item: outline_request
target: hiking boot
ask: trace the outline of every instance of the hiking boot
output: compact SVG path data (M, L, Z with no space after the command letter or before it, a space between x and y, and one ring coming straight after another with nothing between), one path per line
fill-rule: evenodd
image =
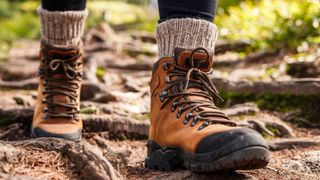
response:
M32 125L32 135L35 137L53 137L62 138L70 140L81 140L82 122L79 113L81 80L83 66L82 62L83 56L83 51L81 45L66 48L56 47L42 43L40 55L41 61L39 71L40 76L37 100Z
M153 73L151 81L151 122L150 126L149 139L147 143L148 152L145 161L145 166L150 169L159 170L171 170L184 167L197 172L223 171L243 169L252 169L265 167L268 163L269 159L269 152L267 144L263 137L255 131L247 128L237 127L235 122L231 121L214 103L215 99L219 97L217 92L210 79L213 64L212 55L205 48L199 48L191 50L176 48L174 57L164 57L154 64Z

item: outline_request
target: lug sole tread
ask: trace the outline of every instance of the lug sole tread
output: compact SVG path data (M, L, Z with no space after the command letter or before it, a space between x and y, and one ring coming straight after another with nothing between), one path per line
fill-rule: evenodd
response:
M186 168L194 172L204 172L225 171L242 170L263 168L268 165L270 153L268 149L264 147L258 146L250 146L231 153L222 157L211 162L206 163L198 162L190 162L183 158L179 157L179 153L184 152L178 149L174 150L165 150L159 149L153 152L150 156L146 158L145 163L145 167L152 170L169 171L181 168Z

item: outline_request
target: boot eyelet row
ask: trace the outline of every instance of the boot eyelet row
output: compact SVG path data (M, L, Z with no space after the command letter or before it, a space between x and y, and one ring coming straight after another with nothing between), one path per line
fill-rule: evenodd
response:
M47 102L46 98L43 98L42 100L42 104L45 104Z

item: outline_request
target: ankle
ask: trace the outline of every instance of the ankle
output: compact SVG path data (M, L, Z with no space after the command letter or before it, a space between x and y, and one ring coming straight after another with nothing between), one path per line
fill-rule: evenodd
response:
M212 52L213 52L218 33L216 25L210 22L204 20L189 18L181 18L177 19L171 19L161 23L157 27L157 38L159 54L160 58L165 57L172 57L174 54L174 50L176 47L188 49L193 49L198 47L202 47L207 49Z

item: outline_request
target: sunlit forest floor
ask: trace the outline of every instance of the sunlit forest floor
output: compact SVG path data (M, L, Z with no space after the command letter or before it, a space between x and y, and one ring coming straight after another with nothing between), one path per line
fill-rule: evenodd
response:
M311 23L317 29L308 31L309 37L302 36L299 31L293 30L288 33L282 33L283 37L278 37L272 41L266 37L254 38L249 37L256 31L247 31L237 36L231 37L235 32L228 30L229 24L222 25L220 21L225 20L230 15L221 13L221 18L216 20L221 29L221 37L217 43L212 81L225 101L216 103L234 120L241 126L252 128L262 134L268 141L272 154L270 164L264 169L204 174L193 173L184 169L169 172L153 171L144 168L144 159L146 155L146 141L148 137L150 100L149 87L152 65L157 59L157 46L153 30L156 23L155 18L141 19L139 14L147 11L139 6L121 3L123 8L133 7L132 14L125 19L112 18L109 22L106 14L101 20L98 15L88 20L88 27L83 38L85 53L85 73L81 95L81 112L84 122L83 141L76 143L62 140L45 138L33 140L29 132L32 119L33 108L37 94L39 42L36 35L27 39L17 38L3 46L2 52L6 52L0 65L0 177L18 179L36 178L45 179L104 179L110 178L137 179L307 179L319 179L320 171L320 54L318 25ZM98 3L90 3L89 7L103 7ZM254 5L248 3L241 6L249 9ZM237 7L232 7L228 10L238 13ZM26 8L35 8L37 4L29 4ZM258 3L257 8L264 5ZM294 38L298 33L301 37ZM119 3L113 5L119 8ZM111 1L109 8L113 7Z

